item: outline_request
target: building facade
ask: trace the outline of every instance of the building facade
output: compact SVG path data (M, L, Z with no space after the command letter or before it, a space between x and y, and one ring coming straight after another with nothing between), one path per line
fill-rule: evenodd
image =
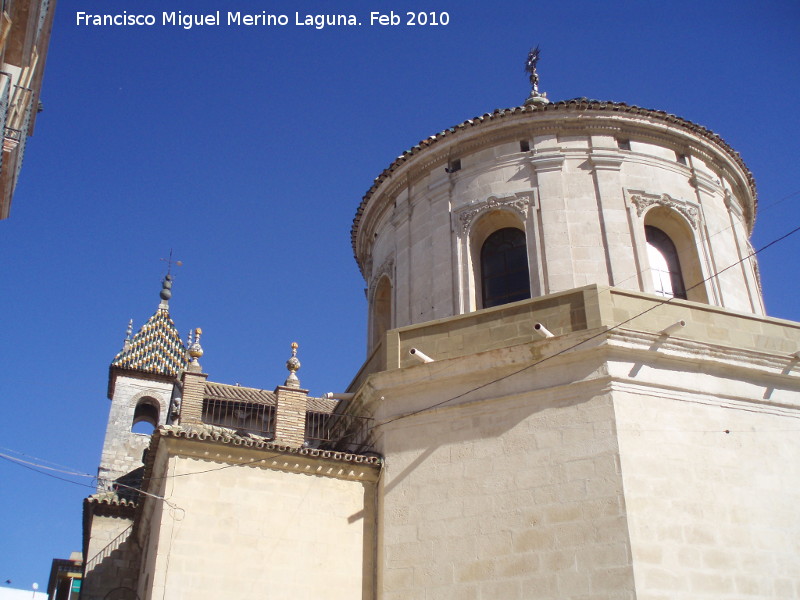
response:
M0 99L0 123L3 133L3 147L0 156L0 220L8 217L24 156L27 138L33 134L36 117L41 108L40 96L45 65L56 4L56 0L3 0L0 15Z
M238 594L256 598L473 599L500 598L617 599L800 598L798 411L800 403L800 324L766 317L749 237L757 208L753 178L737 154L712 132L670 114L620 104L579 99L551 104L535 90L523 106L487 114L430 137L403 154L379 176L360 204L351 232L355 257L368 285L368 357L345 395L315 399L299 386L296 346L287 362L289 378L269 391L210 382L202 371L199 335L182 344L168 315L168 284L157 312L114 360L110 376L111 415L99 474L100 490L84 504L86 570L82 598L219 598ZM156 429L150 435L129 430L143 419Z

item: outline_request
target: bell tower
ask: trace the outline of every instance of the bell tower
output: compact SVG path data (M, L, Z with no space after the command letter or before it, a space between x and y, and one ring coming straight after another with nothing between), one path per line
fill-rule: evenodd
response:
M108 394L111 404L100 464L98 470L98 491L110 491L114 489L123 497L128 487L138 487L143 461L143 454L150 441L150 435L155 428L166 423L173 386L185 364L186 349L169 314L169 300L171 296L172 278L168 273L163 281L157 310L131 339L132 327L130 323L123 348L114 358L110 366Z

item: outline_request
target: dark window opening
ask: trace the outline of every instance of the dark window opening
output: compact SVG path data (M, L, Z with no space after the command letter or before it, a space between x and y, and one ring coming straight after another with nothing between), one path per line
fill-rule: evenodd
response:
M528 140L522 140L519 142L520 146L520 151L522 152L526 152L530 151L530 144Z
M676 151L676 161L680 164L686 165L687 163L687 157L685 154L677 153Z
M686 299L687 296L682 274L677 250L673 242L666 233L653 226L645 226L648 255L655 293L662 296Z
M630 151L631 149L630 140L624 139L617 139L618 147L621 150L625 150Z
M528 266L526 240L524 232L512 227L498 230L489 236L481 248L482 293L483 307L487 308L525 299L530 298L530 282Z
M448 173L453 173L461 170L461 159L456 159L449 162L447 167L444 169Z

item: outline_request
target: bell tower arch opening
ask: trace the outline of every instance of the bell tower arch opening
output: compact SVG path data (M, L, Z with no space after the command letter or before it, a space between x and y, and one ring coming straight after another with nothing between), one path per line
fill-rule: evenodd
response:
M151 435L155 429L159 424L160 406L158 401L154 398L148 396L140 399L136 405L131 426L131 432L140 434Z

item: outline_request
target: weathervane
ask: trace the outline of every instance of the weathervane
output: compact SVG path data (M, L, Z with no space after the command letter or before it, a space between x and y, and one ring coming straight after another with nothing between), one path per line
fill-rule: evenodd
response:
M171 268L173 263L172 260L173 254L173 250L174 249L170 248L169 257L167 258L161 258L160 260L168 263L168 267L167 276L171 276ZM182 266L182 261L178 260L175 263L176 266Z
M538 45L530 49L527 57L525 67L525 71L528 75L531 86L531 92L529 97L526 101L526 104L545 104L549 103L545 94L540 94L538 88L539 80L539 76L537 72L537 66L540 56L540 49Z

